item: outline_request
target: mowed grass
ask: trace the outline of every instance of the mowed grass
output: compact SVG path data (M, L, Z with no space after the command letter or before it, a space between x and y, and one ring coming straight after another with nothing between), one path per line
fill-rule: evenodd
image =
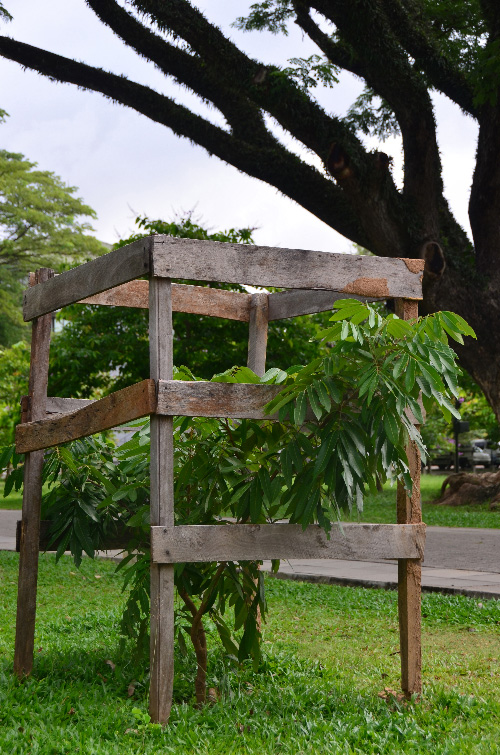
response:
M164 730L147 722L147 674L132 666L130 648L120 651L117 628L124 600L119 576L110 562L85 560L79 572L66 557L56 566L52 555L40 556L39 605L33 677L19 684L11 675L18 557L4 552L0 556L0 753L56 755L71 753L90 755L122 755L130 753L225 755L327 753L358 754L429 753L436 755L500 753L500 602L472 600L461 596L425 595L423 600L424 692L421 701L401 702L385 691L386 700L377 695L387 689L399 690L399 667L396 595L392 592L290 582L267 579L269 618L264 631L264 661L258 674L247 665L236 669L210 637L209 686L217 688L220 701L199 711L192 706L194 659L176 658L175 702L169 727Z
M447 475L422 474L421 482L423 521L427 524L433 526L487 528L500 528L500 510L490 511L488 503L456 507L437 505L431 502L440 497L442 485ZM383 491L376 495L370 495L365 498L363 513L359 514L354 509L349 517L344 517L353 521L380 523L394 523L396 519L396 485L385 484Z
M8 497L4 497L4 493L5 481L0 479L0 509L4 509L19 510L22 508L22 489L19 491L11 491Z

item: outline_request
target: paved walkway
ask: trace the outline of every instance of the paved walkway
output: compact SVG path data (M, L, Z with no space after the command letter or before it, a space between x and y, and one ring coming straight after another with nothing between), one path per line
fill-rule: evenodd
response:
M425 559L422 571L423 590L463 594L483 598L500 598L500 529L427 527ZM282 560L278 577L305 581L375 587L394 588L397 583L397 562L357 562L338 560ZM0 550L15 550L15 527L21 511L0 510ZM264 564L265 570L270 568L270 562ZM109 551L108 557L117 555Z

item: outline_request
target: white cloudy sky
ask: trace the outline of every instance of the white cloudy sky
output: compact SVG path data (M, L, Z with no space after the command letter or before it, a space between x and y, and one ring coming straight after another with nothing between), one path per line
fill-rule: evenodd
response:
M216 228L257 226L254 236L257 243L329 251L348 251L351 244L273 188L244 175L185 140L175 137L169 130L128 109L113 104L96 93L82 92L69 85L57 85L0 57L0 105L11 117L0 128L0 148L23 153L42 168L59 174L66 183L79 187L79 195L99 213L94 225L99 238L110 243L130 233L136 213L164 218L196 208L196 214L209 226ZM25 0L21 3L3 0L15 21L0 26L0 33L130 77L205 112L197 100L165 78L126 47L99 22L83 0ZM435 99L447 196L461 224L468 228L467 205L477 134L475 124L442 98ZM247 12L250 1L206 0L194 3L205 10L210 19L221 25L250 55L267 62L284 63L290 56L306 57L317 51L294 29L287 39L266 34L243 34L229 27L231 20ZM318 93L322 103L331 113L343 114L362 88L352 76L345 76L337 88ZM393 138L381 148L394 156L396 179L401 162L400 142Z

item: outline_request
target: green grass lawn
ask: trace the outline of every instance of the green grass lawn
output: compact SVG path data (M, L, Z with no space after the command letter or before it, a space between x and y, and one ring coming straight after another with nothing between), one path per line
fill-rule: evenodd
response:
M490 511L488 503L476 505L455 507L436 505L430 502L440 497L440 489L447 475L436 475L422 474L421 481L423 519L426 524L435 526L496 528L500 527L500 511ZM378 523L394 523L396 519L396 486L386 484L382 492L374 496L366 496L363 513L359 516L357 511L352 511L351 520Z
M386 688L398 690L399 680L397 609L395 592L266 580L270 611L264 631L264 660L260 673L253 673L250 667L235 668L210 638L209 685L220 692L220 701L199 711L192 706L194 659L176 658L175 701L170 726L164 730L147 723L147 669L137 670L130 661L130 649L119 650L117 627L124 601L120 580L110 562L85 560L79 572L66 557L56 567L53 555L40 556L39 605L33 676L21 684L11 676L18 556L10 553L0 553L0 752L15 755L74 755L182 754L211 755L292 755L329 753L368 755L430 753L441 755L500 753L500 602L430 594L423 597L424 693L421 700L402 704L391 695L385 700L377 695Z
M22 508L22 496L23 494L22 489L18 491L12 490L8 497L4 497L4 490L5 484L4 480L0 480L0 509L21 510ZM48 486L44 486L44 492L48 490Z

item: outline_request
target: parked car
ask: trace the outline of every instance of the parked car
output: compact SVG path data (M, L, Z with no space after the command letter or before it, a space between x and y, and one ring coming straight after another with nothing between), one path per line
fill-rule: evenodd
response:
M487 439L476 439L471 442L476 446L480 448L485 452L489 454L490 458L490 464L496 467L500 466L500 453L498 445L493 443Z
M459 444L459 465L462 470L477 465L481 465L487 468L491 466L493 462L491 453L489 453L489 449L484 449L477 445L475 441L469 445L463 445ZM450 470L454 468L455 458L454 451L445 451L437 450L429 453L430 463L431 466L437 466L441 470Z

